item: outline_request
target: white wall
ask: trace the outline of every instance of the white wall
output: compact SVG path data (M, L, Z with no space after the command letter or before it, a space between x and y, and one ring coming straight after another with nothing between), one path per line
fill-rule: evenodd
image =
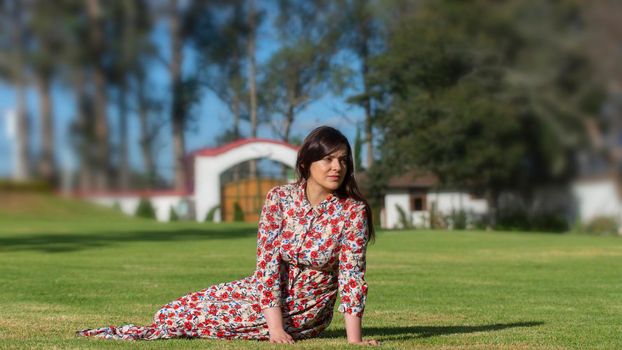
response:
M91 197L87 199L95 204L108 207L112 207L116 204L118 204L122 212L127 215L131 216L135 215L139 205L141 197L139 196L121 196L108 195L104 196ZM177 207L183 199L191 199L191 198L180 196L173 196L169 195L157 196L158 195L148 197L154 209L156 218L159 222L166 222L170 220L170 214L171 208L177 209Z
M195 215L197 221L202 221L210 209L220 204L221 197L220 178L221 173L237 164L253 159L265 158L283 163L288 166L294 168L297 155L297 151L292 148L285 145L268 142L259 142L248 143L215 156L203 156L197 155L195 158L195 194ZM215 222L221 221L220 212L219 210L214 217Z
M616 185L613 180L607 179L601 180L575 182L572 186L572 192L576 199L577 205L578 216L583 223L588 223L596 217L603 216L612 217L622 222L622 204L618 195Z
M452 212L461 210L467 212L482 215L486 213L489 208L485 199L479 199L471 198L471 194L460 192L429 192L427 196L428 208L431 208L432 203L436 203L438 212L445 214L451 214Z
M124 214L132 216L135 215L140 199L139 197L123 196L115 196L112 194L110 195L99 195L91 197L86 198L91 202L103 206L111 208L117 204L118 204L120 209Z
M396 205L401 206L407 213L410 216L412 224L417 227L429 227L429 209L435 204L439 214L445 215L449 215L453 212L462 210L471 215L484 215L488 209L487 202L483 199L473 199L468 193L456 192L428 192L426 196L426 203L428 210L422 211L412 211L410 207L410 194L405 190L400 191L390 191L385 196L385 214L381 223L382 228L401 228L398 211Z
M410 212L410 205L409 200L410 198L408 193L400 192L393 192L389 191L385 196L384 202L385 206L385 222L380 223L383 228L400 228L399 219L399 213L396 207L398 204L408 215Z
M154 208L157 220L161 222L165 222L170 221L170 216L171 208L176 209L181 202L184 198L180 196L155 196L150 198L151 203Z

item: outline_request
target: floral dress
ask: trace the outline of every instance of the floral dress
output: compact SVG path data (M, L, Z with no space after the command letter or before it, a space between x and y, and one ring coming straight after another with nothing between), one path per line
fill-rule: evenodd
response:
M263 207L258 229L257 264L255 274L240 280L216 285L186 295L164 306L156 312L152 324L148 326L123 325L78 331L78 335L114 339L134 340L141 339L149 340L182 337L269 340L268 326L261 309L279 306L282 311L285 330L295 339L302 339L316 336L330 325L338 292L341 298L338 311L362 317L368 286L364 280L367 239L367 224L365 204L349 198L341 198L331 195L314 207L305 199L305 182L275 187L269 192Z

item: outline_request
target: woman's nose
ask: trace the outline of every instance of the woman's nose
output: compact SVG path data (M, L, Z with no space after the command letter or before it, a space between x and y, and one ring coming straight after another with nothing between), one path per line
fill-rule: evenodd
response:
M342 165L340 160L336 159L334 159L331 164L332 168L337 170L341 170Z

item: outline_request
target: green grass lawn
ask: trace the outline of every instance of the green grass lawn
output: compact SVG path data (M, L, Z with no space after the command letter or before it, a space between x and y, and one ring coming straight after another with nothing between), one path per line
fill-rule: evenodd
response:
M622 349L622 238L547 234L425 231L379 232L376 244L369 247L367 280L370 288L364 323L365 337L382 340L384 349ZM286 348L258 342L205 340L176 340L145 342L121 342L74 337L76 329L126 323L149 324L154 312L162 305L188 292L198 290L215 283L237 279L251 274L254 268L255 234L253 225L176 223L164 224L124 217L113 211L47 197L0 208L0 348L115 348L138 349L165 348ZM317 349L354 348L346 344L342 316L337 313L331 326L322 338L299 342L293 348Z

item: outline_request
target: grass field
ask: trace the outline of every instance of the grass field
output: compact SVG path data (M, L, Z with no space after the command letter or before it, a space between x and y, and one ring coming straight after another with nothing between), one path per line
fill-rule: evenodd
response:
M622 349L622 239L613 237L490 232L395 231L378 233L377 243L369 248L367 277L370 289L364 324L365 337L381 340L385 349ZM76 329L125 323L147 324L160 306L187 292L201 289L211 284L240 278L250 274L254 267L255 233L253 226L182 223L161 224L122 216L113 211L49 197L17 198L0 195L0 348L114 348L137 349L168 348L262 349L287 347L255 342L203 340L177 340L146 342L118 342L74 337ZM296 343L292 348L317 349L355 348L346 344L342 317L337 313L329 330L320 338Z

